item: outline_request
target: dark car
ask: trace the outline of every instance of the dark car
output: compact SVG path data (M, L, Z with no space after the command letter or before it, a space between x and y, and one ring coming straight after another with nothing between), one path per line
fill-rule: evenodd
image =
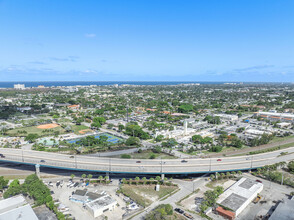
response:
M4 158L6 157L2 154L0 154L1 159L2 158Z
M189 161L185 160L182 160L181 163L187 163Z
M74 156L70 156L70 158L74 158Z
M136 161L136 163L141 163L141 161Z
M262 181L257 179L256 182L262 183Z
M44 163L46 161L44 160L40 160L40 162Z
M175 211L181 214L185 213L184 212L183 210L179 208L175 208Z

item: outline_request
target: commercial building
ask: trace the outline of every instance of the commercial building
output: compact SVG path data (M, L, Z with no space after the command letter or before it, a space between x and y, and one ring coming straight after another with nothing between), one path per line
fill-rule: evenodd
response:
M117 203L117 201L110 196L104 193L97 193L89 192L86 190L76 190L72 196L71 195L70 200L77 202L84 203L85 207L93 216L95 218L101 215L105 212L108 211L112 211L115 207Z
M14 89L18 89L22 90L25 89L25 84L14 84Z
M258 117L260 117L264 119L268 119L269 120L274 121L289 122L294 123L294 114L286 113L267 112L256 112L254 115Z
M226 208L224 209L220 209L222 208L217 209L217 211L220 215L225 216L230 219L233 219L239 215L248 205L248 204L252 202L263 189L263 184L250 179L245 178L241 178L239 181L234 184L229 188L222 194L220 196L217 202L220 206Z
M222 114L214 114L214 116L220 117L221 120L226 121L237 121L238 120L238 116L236 115Z
M86 207L87 209L93 216L95 218L101 215L105 212L114 210L115 207L117 203L117 201L113 199L113 198L108 195L104 195L90 202L86 203Z
M0 220L12 219L31 220L38 220L38 218L29 204L28 204L23 196L19 195L20 196L16 196L6 199L0 201Z
M294 215L294 202L293 197L291 200L287 199L279 203L277 207L270 217L269 220L286 220L293 219Z

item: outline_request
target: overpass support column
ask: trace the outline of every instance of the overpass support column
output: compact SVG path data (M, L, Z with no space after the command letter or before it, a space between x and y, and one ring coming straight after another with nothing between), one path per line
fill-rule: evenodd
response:
M166 175L162 173L161 176L161 180L164 180L165 176Z
M35 172L38 177L39 179L40 177L40 166L41 165L37 164L35 166Z
M109 172L106 172L106 178L107 176L109 180Z

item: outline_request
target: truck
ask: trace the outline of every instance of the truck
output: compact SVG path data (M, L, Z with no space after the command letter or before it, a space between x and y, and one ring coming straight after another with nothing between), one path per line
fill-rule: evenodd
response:
M258 203L261 198L261 197L258 193L257 196L253 202L254 204Z

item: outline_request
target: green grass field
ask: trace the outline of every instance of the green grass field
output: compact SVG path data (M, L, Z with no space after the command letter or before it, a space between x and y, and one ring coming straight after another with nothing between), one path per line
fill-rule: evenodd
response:
M75 134L80 134L79 131L87 129L88 129L90 128L84 125L73 125L71 126Z
M64 129L61 127L57 127L49 129L40 129L36 127L38 126L30 126L32 127L27 127L19 128L7 131L7 135L12 136L27 136L29 134L38 134L40 136L50 136L54 135L54 132L59 131L60 133L61 134L66 133ZM45 130L50 130L50 132L42 132ZM26 133L22 133L22 131L26 131Z

